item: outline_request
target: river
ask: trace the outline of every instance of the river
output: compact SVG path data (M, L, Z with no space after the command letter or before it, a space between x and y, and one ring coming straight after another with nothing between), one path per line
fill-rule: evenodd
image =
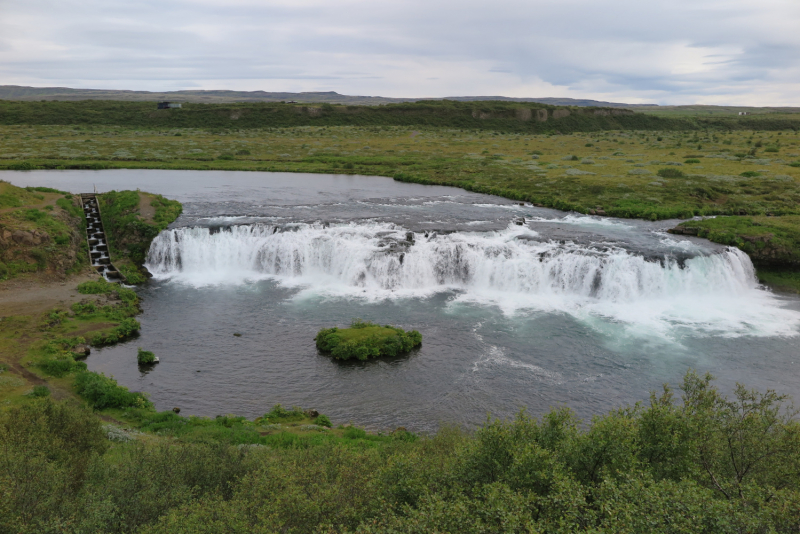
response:
M352 421L375 429L404 427L428 432L448 422L474 428L488 416L510 417L523 407L534 416L566 404L584 418L645 399L665 382L676 385L689 367L716 375L720 389L730 391L736 382L797 396L798 334L800 330L800 298L774 293L758 285L749 259L741 252L699 239L665 233L678 221L649 222L570 214L452 188L399 183L384 177L206 171L108 170L0 172L0 178L18 185L48 186L76 192L139 189L182 201L185 213L153 242L146 265L155 277L138 290L143 299L141 337L127 343L95 351L87 361L90 369L113 375L132 390L148 391L159 410L180 406L183 414L213 415L231 413L255 417L276 403L319 409L337 423ZM354 317L421 331L424 345L407 356L366 362L337 362L316 352L313 335L323 327L347 325ZM137 346L155 352L162 361L150 370L136 365Z

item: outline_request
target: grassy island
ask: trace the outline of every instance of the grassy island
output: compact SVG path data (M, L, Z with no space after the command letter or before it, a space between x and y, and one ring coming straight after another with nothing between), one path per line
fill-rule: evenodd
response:
M412 349L421 345L422 337L418 331L414 330L407 332L400 328L356 320L351 323L350 328L340 329L336 327L320 330L315 338L317 348L324 353L330 353L334 358L343 360L354 359L364 360L381 356L394 356L408 352Z

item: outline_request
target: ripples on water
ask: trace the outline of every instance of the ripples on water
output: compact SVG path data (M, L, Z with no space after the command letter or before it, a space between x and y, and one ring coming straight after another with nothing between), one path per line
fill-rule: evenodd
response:
M644 398L666 380L675 384L689 366L712 371L725 389L738 380L750 386L797 393L793 378L800 305L795 297L780 297L758 287L750 261L743 253L693 238L678 238L663 232L675 222L653 223L566 214L448 188L401 184L385 178L174 171L71 171L9 174L12 183L86 191L90 180L102 190L138 187L184 201L185 214L153 242L147 264L156 277L143 289L142 337L130 343L97 351L88 361L91 369L111 373L131 388L150 392L159 410L179 406L186 412L207 415L231 412L258 416L275 403L319 408L337 421L351 420L377 428L401 425L426 431L445 421L476 426L489 414L508 417L525 405L535 415L554 405L567 404L585 416ZM347 324L354 316L422 331L423 347L405 358L340 364L316 353L312 339L319 328ZM138 370L134 359L137 345L156 352L163 362L147 373Z

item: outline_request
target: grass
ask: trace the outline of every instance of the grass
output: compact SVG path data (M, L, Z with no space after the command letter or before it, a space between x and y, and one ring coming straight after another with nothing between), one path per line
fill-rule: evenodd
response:
M129 190L107 192L99 196L101 215L108 239L111 258L130 284L136 284L144 282L146 278L141 267L145 260L150 244L155 237L181 214L182 206L179 202L162 197L164 196ZM141 205L144 200L153 209L151 213L145 211L146 207Z
M422 335L416 329L409 332L387 325L383 326L359 320L354 320L349 328L344 329L334 328L320 330L315 338L316 345L319 350L341 360L354 359L364 360L382 356L395 356L406 353L422 343Z
M72 195L51 188L35 187L22 188L0 181L0 281L28 273L49 273L61 276L76 271L86 265L87 260L81 234L83 219ZM16 240L14 234L24 233L22 240Z
M800 212L800 135L793 128L777 131L717 128L705 130L610 130L566 134L423 126L304 126L273 128L244 128L232 123L224 127L194 128L131 128L109 125L57 126L0 126L0 169L24 161L41 168L136 168L308 172L390 176L397 180L425 184L449 185L559 209L653 220L718 215L774 216L775 221ZM780 153L765 152L766 147L780 146ZM142 257L142 248L127 253ZM233 155L233 159L216 159L223 154ZM176 216L172 212L159 225Z

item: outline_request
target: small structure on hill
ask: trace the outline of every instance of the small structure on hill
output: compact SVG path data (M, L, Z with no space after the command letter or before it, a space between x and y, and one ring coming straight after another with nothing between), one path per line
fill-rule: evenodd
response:
M180 108L182 107L181 103L168 102L164 101L166 102L158 102L157 107L157 109L171 109Z
M738 113L739 116L749 115L750 113L751 112L741 111L739 112Z

